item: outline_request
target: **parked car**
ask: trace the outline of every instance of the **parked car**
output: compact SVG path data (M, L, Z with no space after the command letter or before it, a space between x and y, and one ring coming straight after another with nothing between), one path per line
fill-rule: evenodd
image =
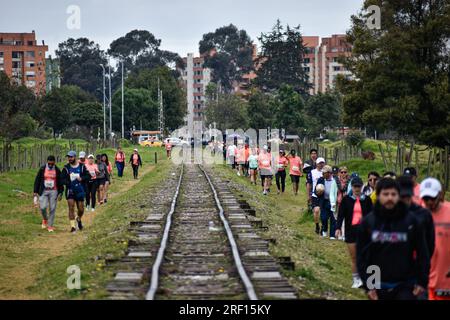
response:
M174 146L179 146L188 145L190 144L186 141L175 137L171 138L166 138L165 141L165 145L169 140L173 147Z
M162 147L163 144L162 141L154 139L148 139L140 142L138 143L143 147Z

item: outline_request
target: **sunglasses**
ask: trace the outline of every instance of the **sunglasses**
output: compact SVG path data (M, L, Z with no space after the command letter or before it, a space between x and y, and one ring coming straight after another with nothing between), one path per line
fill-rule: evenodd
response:
M345 174L348 172L346 171L342 171L339 173Z
M426 196L422 198L424 202L425 200L425 202L432 201L436 201L437 199L437 197L432 198L434 197L432 197Z

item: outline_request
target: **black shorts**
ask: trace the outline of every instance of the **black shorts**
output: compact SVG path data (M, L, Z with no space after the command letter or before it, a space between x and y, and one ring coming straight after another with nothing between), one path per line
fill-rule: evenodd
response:
M346 224L345 229L345 242L348 243L356 243L357 239L358 230L358 226L347 226Z
M320 206L319 201L320 200L316 197L311 197L312 201L312 208L317 207L319 207Z
M296 175L292 175L291 173L290 178L291 176L291 182L294 183L299 183L300 179L300 176Z
M68 200L72 200L70 199L77 201L77 202L81 202L85 200L85 196L86 196L85 192L81 192L75 193L70 189L66 191L66 199Z
M264 175L262 174L260 175L261 179L266 179L267 178L272 179L273 177L273 175Z
M106 178L102 178L98 179L95 180L97 180L97 184L98 186L103 185L105 185L106 181L107 181Z

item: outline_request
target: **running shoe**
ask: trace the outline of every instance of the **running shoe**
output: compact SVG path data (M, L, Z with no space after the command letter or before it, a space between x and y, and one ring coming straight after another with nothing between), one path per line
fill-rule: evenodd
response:
M48 227L47 222L47 220L42 220L41 228L44 229L46 229Z
M90 207L90 205L86 205L86 210L89 211Z
M327 232L323 231L322 232L322 237L327 237Z
M95 212L95 208L93 208L92 207L91 212Z
M320 234L320 229L319 224L316 224L315 231L316 234Z
M362 280L359 278L354 278L353 281L352 288L356 289L361 287L363 284Z
M83 229L83 225L82 224L81 219L77 218L78 229L81 230Z
M54 228L52 227L48 227L47 229L49 233L50 233L54 232Z
M70 233L71 232L72 233L76 233L76 231L77 231L75 227L71 227Z
M330 237L330 240L335 240L337 238L334 237Z

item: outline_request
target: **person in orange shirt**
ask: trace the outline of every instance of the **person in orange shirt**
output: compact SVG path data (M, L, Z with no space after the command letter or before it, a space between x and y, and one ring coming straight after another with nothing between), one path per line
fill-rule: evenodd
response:
M266 195L268 194L270 186L271 186L271 181L273 176L272 169L272 158L267 146L264 146L260 153L258 157L258 165L260 172L261 179L263 182L263 194Z
M284 150L280 149L279 151L279 155L277 158L277 170L275 175L276 179L277 193L280 194L280 190L283 194L285 190L286 170L287 165L288 167L289 161L285 154Z
M244 174L245 158L245 150L243 145L241 144L237 146L236 153L236 162L237 168L236 166L237 171L237 175L240 176Z
M435 248L432 254L430 271L428 289L429 300L450 300L450 279L449 275L450 261L450 202L444 200L444 192L441 184L436 178L427 178L420 183L420 196L426 206L432 213L435 231Z
M118 147L115 156L115 161L114 166L117 167L118 173L118 177L122 177L125 165L125 160L126 158L124 153L121 148L122 147Z
M172 144L171 144L169 139L168 139L165 145L166 154L168 159L171 159L171 156Z
M142 162L140 154L138 153L138 149L134 149L134 151L130 158L129 163L131 163L133 170L133 175L134 179L138 179L138 174L139 166L143 167L142 166Z
M250 150L249 145L247 142L244 147L244 156L245 160L244 169L244 176L248 177L249 175L249 166L248 159L250 155Z
M300 157L296 155L296 151L295 150L291 150L289 155L288 158L290 166L290 170L289 173L290 175L293 188L294 195L297 195L298 193L300 178L302 175L302 170L301 172L302 165L302 161Z
M414 184L414 194L412 198L412 200L415 204L423 207L425 206L420 196L420 185L417 181L417 172L415 168L413 167L408 167L404 169L403 174L410 177L412 180Z

